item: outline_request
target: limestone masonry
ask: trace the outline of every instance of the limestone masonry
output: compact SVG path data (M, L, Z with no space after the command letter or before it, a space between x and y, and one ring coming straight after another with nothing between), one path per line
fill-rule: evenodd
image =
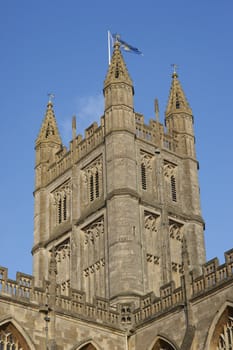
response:
M233 350L233 249L225 253L225 263L220 266L217 259L206 262L203 232L204 226L200 205L198 175L198 162L196 158L192 111L186 98L176 72L173 73L171 87L165 117L165 126L159 121L157 100L155 104L156 117L146 126L143 115L135 112L133 100L134 87L120 50L120 44L117 40L104 84L105 110L99 125L95 122L86 130L84 138L76 133L75 118L72 123L73 131L69 149L62 145L51 100L48 104L44 120L35 144L36 159L35 166L35 192L33 263L33 276L17 272L16 281L8 279L7 269L0 266L0 350L168 350Z

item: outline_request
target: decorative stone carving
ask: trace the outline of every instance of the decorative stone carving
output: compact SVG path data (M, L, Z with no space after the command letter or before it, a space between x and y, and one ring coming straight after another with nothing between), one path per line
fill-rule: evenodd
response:
M169 227L169 232L170 238L175 239L181 242L183 241L183 235L182 228L183 230L183 225L179 224L180 223L170 222Z
M57 205L59 200L60 199L64 198L64 194L65 195L69 196L71 193L71 182L69 182L71 181L67 182L61 186L53 192L54 204Z
M172 269L175 273L176 272L182 273L183 271L183 265L181 264L175 263L177 262L172 262Z
M56 258L56 262L58 263L65 259L70 257L70 241L65 241L67 242L63 243L57 247L56 248L55 254Z
M70 286L70 253L71 255L70 239L67 239L55 247L55 254L57 273L57 283L60 285L62 294L64 294L68 295L69 290Z
M101 270L99 269L102 269L100 268L105 266L105 260L106 259L102 258L101 259L95 262L95 263L84 269L83 273L84 277L88 277L90 274L95 273L95 272Z
M152 155L151 155L148 153L142 151L140 152L141 160L141 164L143 164L147 167L145 168L152 170Z
M88 175L93 174L93 176L96 172L97 171L102 172L103 166L102 156L100 157L94 161L84 169L84 173Z
M87 197L83 192L83 197L85 198L89 198L89 202L93 202L93 201L101 196L103 191L103 163L102 156L97 159L84 168L81 173L81 178L82 176L84 187L84 191L89 194L88 195Z
M156 232L157 230L157 221L158 217L155 215L151 213L147 212L145 212L144 221L144 227L152 232Z
M149 262L153 263L157 265L159 265L159 263L160 257L147 253L146 258L147 258L147 262Z
M54 220L57 225L67 221L70 217L71 197L71 182L69 181L62 185L52 193L53 199L53 203L55 210L54 216Z
M229 350L233 349L233 319L230 315L228 318L227 324L226 322L223 326L223 329L220 335L219 334L219 339L218 343L217 350Z
M175 176L176 174L176 166L174 164L167 162L165 162L163 167L163 171L165 178L169 179L172 177L170 176Z
M94 244L96 239L98 239L104 232L104 218L102 217L95 222L83 229L84 235L85 233L85 238L84 243L87 244L89 243Z

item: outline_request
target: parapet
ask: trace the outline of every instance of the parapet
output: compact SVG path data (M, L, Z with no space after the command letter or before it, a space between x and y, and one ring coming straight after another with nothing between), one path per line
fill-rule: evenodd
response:
M145 295L140 298L140 304L137 309L133 303L111 305L109 300L97 297L90 303L86 302L86 297L84 292L75 290L71 288L68 296L62 295L61 288L57 285L57 292L55 308L57 312L69 314L77 318L103 324L121 329L133 327L152 319L159 317L175 308L183 308L187 301L185 298L185 287L183 282L180 287L175 289L175 283L172 281L160 288L160 296L155 296L153 292ZM34 280L33 276L18 272L15 281L8 278L8 269L0 266L0 299L10 299L16 303L22 303L39 307L38 309L46 305L50 297L49 290L49 281L44 281L44 287L39 288L34 285ZM225 263L220 266L217 258L210 260L202 266L203 271L202 275L194 279L191 278L191 297L190 302L195 299L202 296L206 293L213 293L217 288L221 288L226 284L233 281L233 248L225 253Z

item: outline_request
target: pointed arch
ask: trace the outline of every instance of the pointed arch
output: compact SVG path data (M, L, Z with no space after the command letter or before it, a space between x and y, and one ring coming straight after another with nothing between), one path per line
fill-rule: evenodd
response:
M0 320L0 334L1 344L6 345L4 344L8 344L12 346L12 349L31 350L36 350L34 345L31 339L24 329L20 326L18 322L10 316L8 316L1 319Z
M175 343L167 339L167 337L163 336L157 336L155 340L149 349L150 350L158 350L162 349L165 350L179 350L178 346L174 344Z
M210 326L205 344L205 349L212 350L229 350L233 348L233 302L227 301L222 306L217 312Z
M73 350L101 350L101 349L97 343L91 339L87 339L89 340L79 342L74 346L70 349Z

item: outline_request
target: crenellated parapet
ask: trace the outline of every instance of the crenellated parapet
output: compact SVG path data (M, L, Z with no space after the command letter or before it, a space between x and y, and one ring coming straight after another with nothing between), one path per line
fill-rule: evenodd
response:
M72 165L76 163L91 152L97 147L104 142L105 133L104 124L104 117L102 117L100 126L95 122L88 127L85 131L85 138L79 135L70 142L70 149L68 150L64 146L56 153L54 161L48 168L47 173L47 183L49 183L64 173L72 167ZM163 124L162 124L152 119L151 118L148 125L144 123L144 116L138 113L135 113L135 119L136 123L135 134L137 138L147 142L159 148L175 152L178 150L178 142L175 136L175 133L171 134L165 133Z
M55 161L48 167L47 176L47 183L49 183L69 170L72 166L92 151L102 143L104 139L104 130L103 119L100 127L97 123L94 123L88 127L85 131L85 136L84 140L80 134L74 139L70 143L70 148L68 151L64 146L55 156Z
M231 279L232 279L233 275L233 248L225 253L225 263L219 266L219 260L216 258L213 259L204 264L202 268L203 274L195 279L194 279L192 284L193 292L194 297L201 295L204 293L208 292Z
M187 301L185 297L185 288L183 282L179 288L175 288L175 285L173 281L165 285L160 288L160 296L155 296L153 292L140 297L137 308L134 303L119 303L114 305L107 299L98 297L94 298L92 303L87 302L85 293L70 288L68 296L62 294L61 286L57 286L57 292L55 308L56 312L70 314L74 317L91 321L105 323L112 327L123 328L135 327L150 320L161 316L177 308L183 309ZM32 276L18 272L15 281L8 278L8 269L0 266L0 298L5 298L13 300L16 302L34 306L39 308L47 304L50 296L49 291L49 281L44 281L43 287L39 288L34 285L34 279ZM203 265L203 274L192 281L190 286L192 290L190 302L206 293L214 293L216 289L223 287L233 280L233 248L225 253L225 263L220 266L217 258L211 260Z
M135 131L137 138L152 144L157 147L163 149L170 150L168 151L176 152L178 149L178 141L176 137L176 132L173 132L173 134L166 133L164 129L164 125L153 119L150 119L149 123L148 125L144 123L144 116L138 113L135 113L136 129Z

